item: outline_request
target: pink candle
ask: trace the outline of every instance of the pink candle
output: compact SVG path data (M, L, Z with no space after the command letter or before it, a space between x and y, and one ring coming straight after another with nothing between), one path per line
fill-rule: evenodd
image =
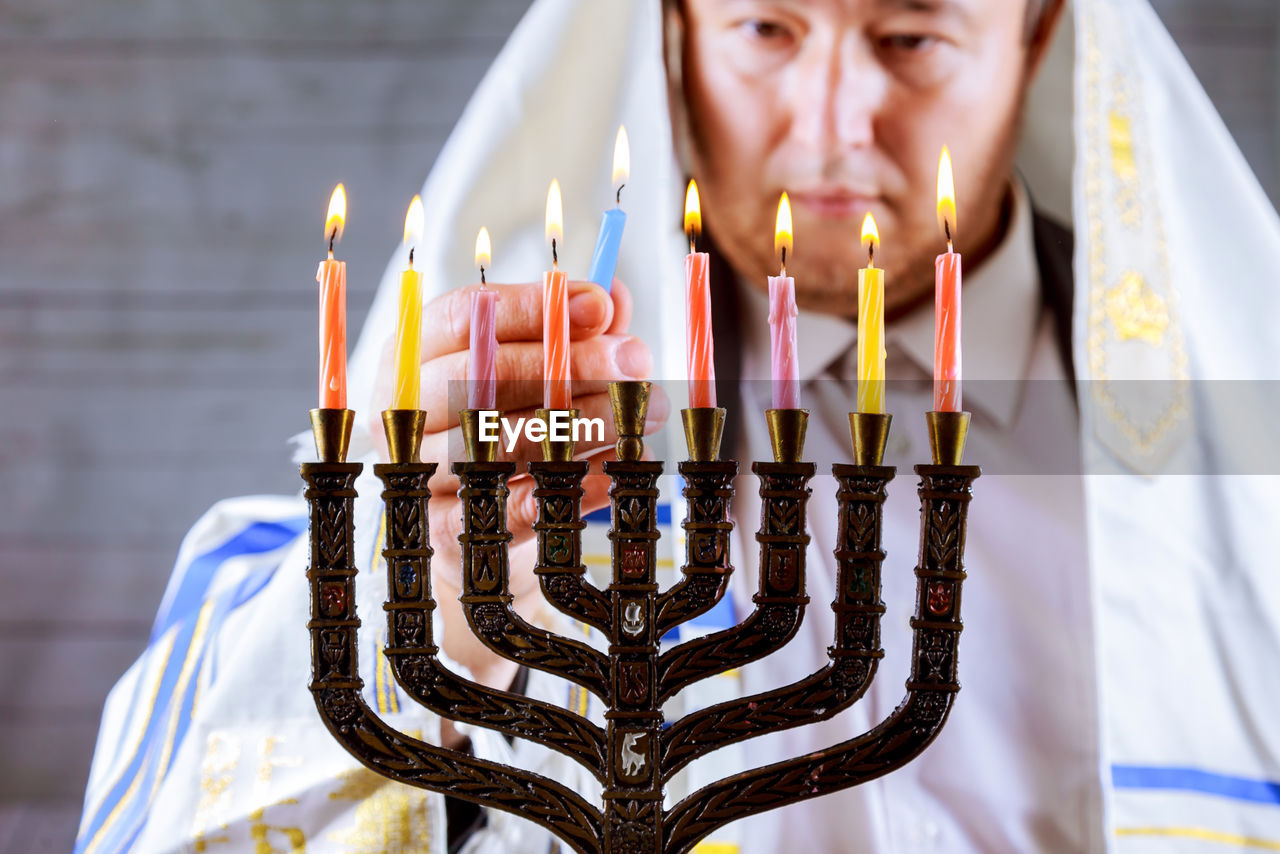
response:
M768 278L770 304L772 403L774 409L799 409L800 405L796 320L797 314L793 278L786 275L786 255L792 248L792 227L789 200L785 191L780 198L775 233L775 250L781 256L781 271L779 276Z
M689 395L691 408L714 408L717 404L716 400L711 305L708 270L709 266L709 254L696 251L695 240L700 233L701 223L699 203L696 184L690 181L686 197L685 229L690 241L690 253L686 256L685 267L687 310L687 344Z
M544 408L551 410L566 410L571 409L569 324L567 286L567 274L558 270L558 257L557 240L563 236L561 195L558 182L553 180L548 195L546 214L546 233L550 243L553 259L553 270L544 274L543 329L544 351Z
M325 235L329 244L328 257L319 264L316 281L320 284L319 297L319 409L346 409L346 263L333 259L333 247L342 234L346 211L345 189L340 183L333 191L326 220Z
M487 289L485 281L485 267L491 262L491 242L486 228L481 228L477 237L475 257L481 278L481 289L472 293L468 373L468 409L492 410L496 408L497 341L496 334L496 309L497 293Z
M949 151L944 146L940 161L938 184L938 219L947 241L947 252L937 257L935 265L935 348L934 371L934 411L961 412L961 290L962 276L961 255L953 251L953 240L956 218L953 177Z
M775 409L800 409L799 376L796 323L797 311L794 292L794 278L787 276L777 276L768 278L770 305L769 322L771 327L772 357L772 404Z

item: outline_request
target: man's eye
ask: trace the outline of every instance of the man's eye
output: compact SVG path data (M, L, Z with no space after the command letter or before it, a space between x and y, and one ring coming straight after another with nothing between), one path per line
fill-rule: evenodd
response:
M934 37L920 34L898 34L881 37L881 47L893 50L913 52L924 51L935 45L939 39Z
M789 31L783 24L765 19L750 19L740 23L739 26L742 31L753 39L765 41L779 41L787 39L790 35Z

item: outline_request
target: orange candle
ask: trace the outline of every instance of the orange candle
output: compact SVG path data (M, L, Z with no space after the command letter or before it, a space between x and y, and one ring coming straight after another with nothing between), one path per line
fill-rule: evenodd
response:
M947 242L947 252L936 257L935 268L935 348L934 371L934 411L961 411L961 290L962 278L961 255L954 251L953 238L956 221L953 175L949 152L944 145L940 161L938 181L938 220Z
M687 343L689 395L691 408L713 408L717 406L714 367L714 352L709 281L709 257L706 252L696 252L696 240L701 230L700 204L696 183L691 180L687 188L684 222L684 227L690 243L690 253L686 256L685 269L687 308Z
M544 350L544 408L551 410L567 410L571 408L569 328L567 285L567 274L558 270L558 242L563 240L563 221L561 195L558 181L553 180L549 189L546 208L545 232L552 251L553 269L544 273L543 328Z
M319 383L319 407L323 409L346 409L346 263L334 259L334 246L342 235L346 212L345 188L339 183L332 193L325 225L325 234L328 240L328 257L320 263L317 278L319 285L319 350L320 360Z

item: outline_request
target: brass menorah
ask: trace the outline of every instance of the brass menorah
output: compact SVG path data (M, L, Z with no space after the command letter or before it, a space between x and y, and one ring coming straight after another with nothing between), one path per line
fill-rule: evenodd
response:
M890 416L850 413L855 463L833 465L839 510L834 638L826 665L791 686L718 704L667 724L662 704L687 686L778 651L796 634L808 599L805 593L806 506L815 464L801 461L807 417L805 410L767 411L774 461L753 463L761 498L759 584L754 611L738 625L661 651L657 641L671 629L711 609L726 594L731 573L729 508L737 462L718 459L724 409L687 409L682 412L690 459L678 465L685 482L687 551L682 580L662 591L655 581L659 462L641 460L649 384L623 381L610 386L618 459L603 464L611 486L612 582L604 590L590 583L581 559L581 503L588 462L573 460L573 443L544 441L544 461L529 463L537 506L537 573L544 596L560 611L602 632L610 640L607 653L532 625L514 612L509 586L506 498L516 463L495 461L496 444L480 441L476 409L460 413L469 462L454 463L463 505L461 604L473 632L495 654L568 679L598 696L607 708L604 727L558 706L478 684L443 666L433 639L427 484L437 464L418 462L424 413L397 409L384 412L391 462L373 467L385 487L388 644L385 651L400 686L423 706L442 716L541 743L579 762L601 783L601 805L556 780L412 738L382 722L364 700L358 670L353 551L354 483L363 466L345 461L352 411L312 410L320 462L301 465L310 509L312 693L329 730L357 760L385 777L519 815L544 826L581 854L682 854L719 826L737 819L860 784L898 769L920 754L940 732L957 692L957 652L967 506L979 468L960 464L969 420L968 413L927 413L934 464L917 466L922 517L912 660L905 697L891 715L866 733L834 746L722 779L667 807L663 788L675 773L700 755L751 737L831 718L857 701L870 685L880 657L882 509L895 468L881 465Z

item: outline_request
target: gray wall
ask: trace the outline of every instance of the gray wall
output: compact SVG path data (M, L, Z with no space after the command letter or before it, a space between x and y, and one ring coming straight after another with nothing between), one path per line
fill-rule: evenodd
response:
M0 852L69 850L103 698L142 646L181 536L205 508L226 495L293 492L299 484L283 440L303 427L313 401L315 351L312 271L321 251L321 216L333 181L346 180L353 206L342 255L349 261L351 326L356 330L400 227L404 201L415 191L480 76L527 4L524 0L263 2L259 0L95 0L3 0L0 4L0 364L5 418L0 423L0 465L9 497L0 523L0 770ZM1271 0L1156 0L1273 200L1280 197L1277 7Z

